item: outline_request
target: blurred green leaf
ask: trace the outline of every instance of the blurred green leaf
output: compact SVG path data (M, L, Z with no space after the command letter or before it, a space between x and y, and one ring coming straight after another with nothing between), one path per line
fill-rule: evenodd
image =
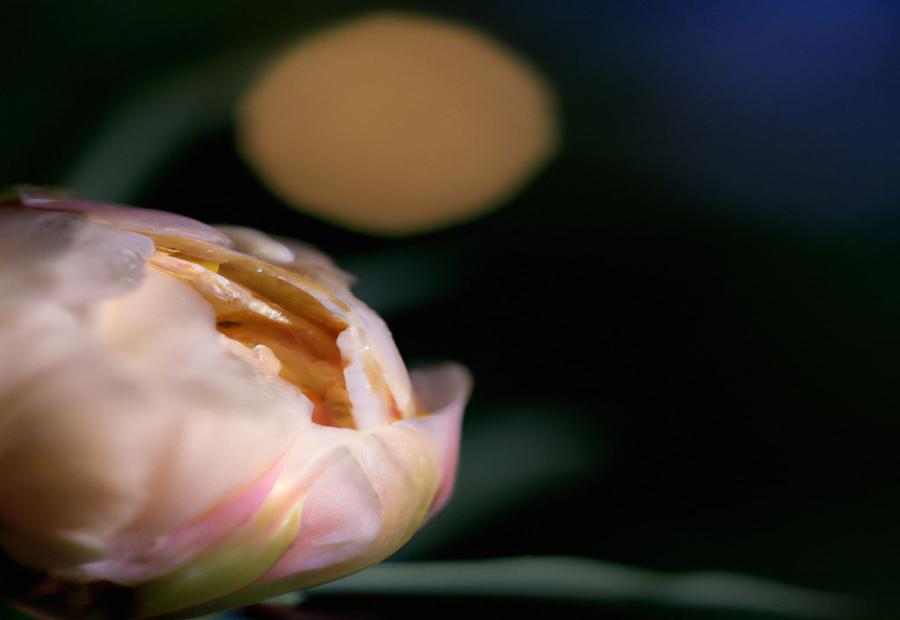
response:
M28 618L26 615L7 605L0 604L0 620L24 620Z
M566 404L532 402L492 407L487 411L472 410L464 430L457 483L453 498L446 508L440 513L397 554L395 558L420 557L446 547L477 530L487 521L500 518L525 506L532 500L564 492L574 484L595 475L607 457L606 444L598 426L584 423L583 416L565 415Z
M440 299L450 298L459 292L463 285L463 278L460 265L459 248L452 243L431 241L410 246L401 246L379 251L345 257L340 260L340 266L356 278L353 287L354 294L381 315L388 316L411 311Z
M173 155L203 135L229 124L237 98L269 51L259 49L233 53L181 70L175 76L153 82L125 96L109 111L108 119L81 155L63 185L88 197L97 197L116 202L133 202L143 188L150 184Z
M387 563L369 569L361 573L309 591L308 596L387 595L502 597L544 599L611 605L638 605L671 610L715 611L717 618L742 613L789 619L823 619L856 617L858 605L846 597L782 584L765 579L726 573L691 572L670 574L590 559L569 557L521 557L476 561Z

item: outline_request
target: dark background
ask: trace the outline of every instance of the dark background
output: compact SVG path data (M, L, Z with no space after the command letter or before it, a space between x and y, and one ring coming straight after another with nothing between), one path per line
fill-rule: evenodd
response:
M229 110L234 95L266 52L321 25L382 6L378 3L5 1L0 39L0 183L64 184L82 195L180 212L208 221L244 224L315 243L360 277L359 294L384 314L405 357L459 359L472 369L477 387L469 410L457 502L398 557L443 559L552 554L580 555L654 569L740 572L871 600L896 597L900 580L900 498L897 449L900 426L900 9L894 2L416 2L407 8L466 21L494 35L531 60L557 89L563 137L561 149L549 166L503 208L481 219L445 231L395 240L355 234L289 209L268 193L236 154Z

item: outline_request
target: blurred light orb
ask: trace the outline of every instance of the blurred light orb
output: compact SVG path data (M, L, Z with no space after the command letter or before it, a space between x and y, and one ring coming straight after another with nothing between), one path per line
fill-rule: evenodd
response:
M389 235L401 235L431 230L472 218L501 203L525 183L552 154L558 141L553 93L539 74L514 53L473 28L433 18L391 13L357 18L303 39L265 68L238 105L238 145L247 161L274 193L292 206L359 231Z

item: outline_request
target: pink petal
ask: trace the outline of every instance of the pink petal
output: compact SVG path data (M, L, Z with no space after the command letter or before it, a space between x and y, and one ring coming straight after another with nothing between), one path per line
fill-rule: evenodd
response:
M168 535L162 537L147 548L145 541L131 543L138 549L125 550L112 559L83 566L84 571L92 577L122 584L138 583L169 572L183 565L249 521L256 513L268 497L282 471L283 463L282 459L277 465L241 493L203 517Z
M59 197L40 189L24 188L19 190L19 196L23 205L38 209L79 213L97 221L136 232L172 236L181 236L230 247L232 243L227 236L212 227L190 218L169 212L138 208L115 204Z
M385 558L411 535L423 518L435 514L448 500L455 480L463 408L471 390L471 376L463 366L450 363L412 373L416 394L430 415L398 422L378 430L353 446L340 447L318 463L303 503L299 536L273 569L264 576L257 585L275 587L264 591L269 595L285 590L278 583L304 587L333 579ZM440 471L426 472L418 450L437 452L435 465ZM436 475L435 486L428 482ZM401 430L413 430L411 435Z
M359 555L378 534L382 526L381 504L378 496L360 465L350 450L343 447L338 449L321 465L323 469L308 491L303 503L300 534L288 551L265 577L263 581L274 581L296 573L328 568Z
M410 372L414 390L425 409L430 415L400 422L399 425L411 427L431 439L440 454L442 469L442 479L435 498L428 514L428 519L439 511L448 502L455 483L458 459L463 411L472 390L472 377L466 368L458 364L447 363L437 366Z

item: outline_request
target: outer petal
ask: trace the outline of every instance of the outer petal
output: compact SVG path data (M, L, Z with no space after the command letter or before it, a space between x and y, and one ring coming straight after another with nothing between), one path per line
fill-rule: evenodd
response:
M216 524L221 533L251 514L261 498L254 485L272 488L264 475L280 462L298 437L312 427L310 402L300 393L274 376L256 369L231 353L226 338L216 331L213 312L188 285L151 269L143 286L131 295L104 304L97 316L95 333L134 382L147 387L155 418L146 423L167 429L165 450L153 460L153 477L144 484L141 509L114 540L112 555L118 562L82 567L89 575L124 583L163 572L177 559L190 559L190 551L198 552L218 539L215 531L201 527L198 523ZM117 572L123 561L137 571ZM230 519L215 512L236 510ZM183 546L175 548L173 542L180 539ZM147 432L138 427L131 432Z
M347 575L386 558L411 536L425 517L447 501L454 481L462 410L471 388L470 374L459 365L447 364L414 373L413 378L420 400L434 412L421 418L394 423L363 433L333 429L349 436L341 445L306 466L305 485L299 534L277 564L251 587L195 609L190 613L203 613L244 604L293 590L309 587Z
M170 212L136 208L116 204L74 199L56 195L45 190L29 188L21 188L19 194L23 205L36 209L66 212L83 215L93 220L120 228L137 232L186 237L227 246L230 245L228 238L214 228L193 219Z
M4 381L0 422L0 471L17 473L0 477L0 540L8 552L33 567L65 567L104 556L109 538L135 517L142 501L142 491L152 474L154 460L135 456L155 454L163 450L165 430L149 424L140 435L131 431L137 425L143 426L153 414L144 403L143 394L81 331L75 316L58 306L37 304L12 308L0 314L3 331L0 343L4 351L28 351L31 346L35 354L22 356L11 383ZM14 366L16 361L11 359L2 366Z
M144 262L154 246L147 237L92 223L68 214L35 212L27 209L0 208L0 387L0 471L17 473L0 478L0 539L11 554L49 565L65 565L101 554L102 539L133 516L135 495L148 474L148 464L128 458L140 446L133 441L109 442L91 431L101 427L114 436L146 413L140 394L85 331L86 309L102 300L134 288L143 276ZM143 437L144 450L154 450L155 433ZM109 472L108 464L125 458L123 466Z
M425 409L435 413L424 417L404 421L399 424L411 428L428 438L438 452L442 471L441 483L429 512L429 517L441 509L449 500L456 478L462 420L463 412L472 388L472 379L468 370L461 365L448 363L440 366L412 372L413 386Z
M272 490L282 470L281 462L236 497L225 501L221 507L184 526L142 545L132 545L132 549L101 561L81 567L83 573L125 585L139 583L175 570L189 563L209 548L223 540L252 519L262 507Z
M71 214L37 211L19 208L2 208L0 213L0 300L5 304L18 300L55 303L67 306L95 303L133 289L143 277L144 266L154 247L151 240L142 235L90 222Z
M216 327L211 308L187 285L143 266L154 245L148 238L64 213L3 207L0 211L0 290L0 399L0 470L18 474L0 477L0 541L8 552L30 566L70 571L77 575L127 581L136 575L112 570L106 559L142 564L149 573L164 571L171 561L161 553L147 566L146 555L162 537L184 528L243 493L277 463L310 421L311 404L301 393L234 356ZM203 540L184 547L195 551L215 540L208 530Z

